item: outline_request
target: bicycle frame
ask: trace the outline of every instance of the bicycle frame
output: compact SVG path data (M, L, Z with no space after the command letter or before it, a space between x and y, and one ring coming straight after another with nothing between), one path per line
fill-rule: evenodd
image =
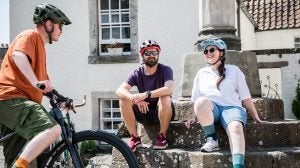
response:
M102 157L105 156L107 151L100 148L95 148L97 152L87 157L83 155L82 149L84 149L81 145L85 142L90 141L94 141L107 143L111 149L116 149L116 152L124 159L126 167L134 168L138 167L137 161L134 155L125 142L120 139L112 134L101 131L88 130L77 132L75 130L74 125L71 121L69 111L77 112L73 108L78 107L85 105L86 96L81 104L77 104L73 105L73 100L68 98L61 95L55 90L51 92L44 95L50 98L50 103L52 108L49 113L57 122L61 127L62 132L61 134L61 138L57 144L56 142L52 149L49 148L49 152L47 151L40 159L41 163L40 167L50 167L58 165L67 165L71 166L75 168L83 168L88 164L92 166L96 160L96 164L102 163L107 164L105 161L103 163ZM0 139L0 143L17 133L15 132L4 136ZM62 113L66 111L65 115Z
M67 145L68 150L70 153L72 160L74 164L75 168L79 168L83 167L83 162L82 162L76 149L78 147L73 146L72 142L72 138L75 132L74 128L71 122L70 121L69 113L67 112L66 118L65 118L62 114L62 112L59 108L59 100L57 100L62 98L67 100L67 102L70 100L71 102L68 103L71 103L72 105L72 101L71 99L65 98L64 97L60 95L58 95L62 97L58 97L55 100L55 96L47 95L50 99L50 103L52 107L52 110L49 112L58 123L61 127L62 131L61 138L62 136L62 141L65 141ZM65 121L65 119L67 119L68 122Z

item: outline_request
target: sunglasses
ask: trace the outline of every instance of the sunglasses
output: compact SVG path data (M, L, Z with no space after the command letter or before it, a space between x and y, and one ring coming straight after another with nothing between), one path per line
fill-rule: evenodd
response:
M145 51L144 55L147 56L152 56L150 55L154 56L158 56L159 54L159 52L155 51Z
M216 51L218 49L214 48L209 48L211 49L205 49L203 53L206 54L208 54L208 52L212 53Z

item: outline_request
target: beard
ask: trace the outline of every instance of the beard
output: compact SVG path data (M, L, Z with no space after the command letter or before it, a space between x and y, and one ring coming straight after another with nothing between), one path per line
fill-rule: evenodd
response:
M158 62L158 59L150 60L145 60L143 57L143 61L146 66L151 67L155 66Z

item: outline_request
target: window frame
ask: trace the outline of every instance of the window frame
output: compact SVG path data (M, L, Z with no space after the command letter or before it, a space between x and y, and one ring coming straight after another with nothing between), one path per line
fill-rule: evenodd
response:
M294 37L294 47L296 48L300 48L300 37ZM297 42L298 39L299 42Z
M122 123L123 121L120 110L119 106L119 104L117 108L114 108L113 105L113 101L119 101L118 99L114 98L100 98L98 99L100 106L99 111L100 115L98 116L100 116L99 121L100 119L99 126L100 130L103 130L112 133L116 134L118 130L119 129L114 129L114 122L118 122ZM109 122L107 121L111 122L111 127L113 128L108 129L104 128L105 124L105 122ZM113 113L114 113L116 109L117 109L120 114L120 115L119 119L118 117L114 118ZM104 116L104 110L108 110L110 113L110 117L108 117ZM104 107L104 101L109 101L110 103L110 107Z
M89 52L88 63L91 64L101 64L124 63L139 63L138 42L137 31L138 33L137 26L138 19L137 16L137 0L129 0L130 32L130 52L126 52L121 55L115 55L111 56L106 53L101 53L100 44L100 33L101 22L100 18L101 15L99 10L101 9L101 5L100 0L90 0L89 2L88 0L89 6L89 31L90 29L89 38ZM125 41L119 41L122 43Z

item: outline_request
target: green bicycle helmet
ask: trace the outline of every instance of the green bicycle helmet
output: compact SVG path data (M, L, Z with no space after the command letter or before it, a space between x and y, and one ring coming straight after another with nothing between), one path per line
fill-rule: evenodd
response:
M40 23L48 19L51 19L53 22L62 24L67 25L71 24L71 22L69 19L61 10L54 6L50 4L45 3L41 3L35 7L35 10L33 16L33 21L35 24Z

